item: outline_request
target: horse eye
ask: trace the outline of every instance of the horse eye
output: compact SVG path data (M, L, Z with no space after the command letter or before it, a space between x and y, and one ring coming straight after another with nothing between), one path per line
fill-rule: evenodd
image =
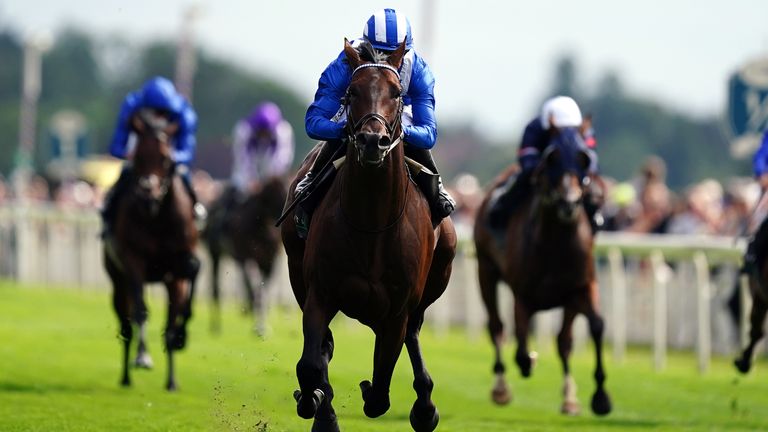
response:
M392 89L391 92L390 96L392 99L396 99L400 97L401 95L401 91L398 89Z

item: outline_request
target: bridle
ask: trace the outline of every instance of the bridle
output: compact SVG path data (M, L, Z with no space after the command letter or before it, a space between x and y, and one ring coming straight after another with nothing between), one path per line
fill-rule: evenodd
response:
M137 181L142 194L150 203L150 213L155 217L159 211L160 205L165 199L172 186L174 167L174 163L168 163L167 167L169 175L162 177L155 174L151 174L138 177ZM148 134L155 137L159 144L169 144L170 136L164 131L169 123L167 119L157 116L153 116L146 110L142 110L138 113L140 120L151 130ZM153 194L153 190L158 190L157 195Z
M401 130L396 139L386 146L379 145L382 155L382 160L403 140L402 121L402 116L404 105L402 91L398 97L398 107L395 118L391 123L382 115L375 112L367 113L355 121L351 116L350 105L350 87L348 87L342 100L343 109L347 112L347 117L348 121L345 127L345 131L348 141L354 143L359 148L355 136L355 132L359 131L362 127L370 121L378 121L384 126L389 136L391 137L395 136L395 132L399 129ZM405 199L398 215L394 220L381 228L367 229L356 226L346 214L339 200L339 205L342 216L350 227L357 231L369 234L378 234L388 230L395 226L403 217L407 203L408 184L406 181L405 186ZM368 68L376 68L388 70L396 75L399 84L400 80L400 75L397 69L390 65L378 63L366 63L355 68L352 73L352 78L360 70ZM360 158L360 151L357 151L358 159ZM343 192L344 181L341 186Z
M387 146L378 146L382 153L382 159L403 140L402 121L402 115L404 107L404 103L402 93L398 96L398 107L396 115L392 122L388 121L383 115L375 112L370 112L355 120L351 117L350 102L350 87L348 87L342 100L342 105L344 110L347 114L348 121L345 127L345 131L348 141L353 143L357 146L355 135L364 125L373 120L380 122L385 128L390 137L394 137L397 130L400 129L400 132L394 140ZM395 74L399 84L400 80L400 74L397 69L390 65L379 63L367 63L358 66L353 71L351 77L353 77L358 71L369 68L375 68L387 70Z

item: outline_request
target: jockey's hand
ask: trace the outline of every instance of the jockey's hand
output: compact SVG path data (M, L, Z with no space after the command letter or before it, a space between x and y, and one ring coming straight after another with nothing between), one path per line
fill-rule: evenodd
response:
M768 188L768 173L765 173L760 176L757 178L759 184L763 190L767 190Z

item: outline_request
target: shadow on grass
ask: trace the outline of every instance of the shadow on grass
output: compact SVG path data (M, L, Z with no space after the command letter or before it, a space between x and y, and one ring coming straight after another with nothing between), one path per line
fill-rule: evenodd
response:
M53 383L39 384L26 383L8 382L0 382L0 394L5 393L21 393L38 394L61 393L78 393L89 392L93 390L92 388L73 386Z

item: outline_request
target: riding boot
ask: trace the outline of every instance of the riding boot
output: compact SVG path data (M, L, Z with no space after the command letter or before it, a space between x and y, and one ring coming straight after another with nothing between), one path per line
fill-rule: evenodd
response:
M422 171L413 179L424 194L429 204L431 212L433 225L437 225L442 219L448 216L455 210L456 202L445 189L430 150L418 148L413 146L406 145L405 150L405 155L427 168L431 173Z
M307 236L312 213L328 189L329 181L334 175L336 170L333 164L329 163L342 144L343 141L333 140L323 143L312 165L305 175L295 187L294 196L302 201L296 206L294 213L294 220L298 236L303 239ZM327 164L330 168L324 170Z
M204 205L198 201L197 196L192 184L189 168L184 165L177 165L177 171L180 175L183 184L193 203L193 212L196 221L204 221L207 217L207 211Z
M530 180L531 176L530 171L523 171L513 179L513 183L498 197L488 213L488 220L490 228L497 231L503 231L506 227L511 216L519 203L529 194L531 189Z
M102 239L111 233L112 227L116 214L117 204L125 192L132 176L132 168L130 164L125 164L122 169L119 177L116 182L104 197L101 213L103 224L101 235Z

